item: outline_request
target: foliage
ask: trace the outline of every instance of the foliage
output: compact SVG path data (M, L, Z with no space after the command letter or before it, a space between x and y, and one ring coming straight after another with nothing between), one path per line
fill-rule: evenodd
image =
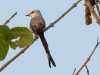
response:
M9 45L12 49L16 49L17 47L24 48L26 46L30 46L32 44L33 38L32 32L27 28L25 27L15 27L11 29L6 25L0 25L0 60L4 60L8 52L9 48Z

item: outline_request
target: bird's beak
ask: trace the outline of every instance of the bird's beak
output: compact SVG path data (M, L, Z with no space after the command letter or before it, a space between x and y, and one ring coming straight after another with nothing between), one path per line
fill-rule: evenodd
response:
M30 14L25 15L28 16L30 16Z

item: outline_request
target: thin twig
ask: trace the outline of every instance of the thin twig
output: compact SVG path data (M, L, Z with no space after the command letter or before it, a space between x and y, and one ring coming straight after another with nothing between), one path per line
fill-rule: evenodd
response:
M76 5L82 0L79 0L70 7L72 8L70 8L63 14L56 20L52 23L46 28L45 27L44 32L50 28L50 27L54 26L55 22L56 23L66 15L69 11L75 7L76 7ZM31 46L27 46L23 49L16 55L10 60L3 65L0 69L0 72L5 68L14 60L23 53ZM33 43L39 38L37 37L35 37L33 41Z
M3 25L5 25L10 22L10 21L17 13L16 11L8 20L7 19Z
M73 74L71 75L74 75L76 70L76 69L75 67Z
M81 67L75 75L78 75L79 73L82 69L89 61L96 49L100 43L100 40L98 43L98 37L97 39L97 45L96 43L95 47L90 55Z
M85 65L87 72L88 75L89 75L89 70L87 66L88 65Z

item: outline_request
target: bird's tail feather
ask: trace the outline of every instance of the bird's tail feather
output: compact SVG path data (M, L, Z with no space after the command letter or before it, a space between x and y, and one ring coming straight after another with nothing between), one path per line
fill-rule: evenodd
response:
M50 53L49 48L48 48L48 45L46 40L44 36L44 33L43 30L38 30L37 33L39 36L45 49L48 59L49 66L51 68L51 63L53 64L54 67L56 67L56 65ZM50 63L50 62L52 62Z

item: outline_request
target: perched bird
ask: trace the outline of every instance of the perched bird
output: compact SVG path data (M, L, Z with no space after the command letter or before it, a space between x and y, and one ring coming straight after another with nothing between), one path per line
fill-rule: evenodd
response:
M39 36L45 49L47 56L50 69L51 67L51 62L55 68L56 66L56 65L50 53L48 46L48 44L44 36L44 31L43 31L46 26L44 18L42 16L40 11L38 10L33 10L33 11L26 15L26 16L30 16L32 18L30 22L30 27L32 31L34 34Z

